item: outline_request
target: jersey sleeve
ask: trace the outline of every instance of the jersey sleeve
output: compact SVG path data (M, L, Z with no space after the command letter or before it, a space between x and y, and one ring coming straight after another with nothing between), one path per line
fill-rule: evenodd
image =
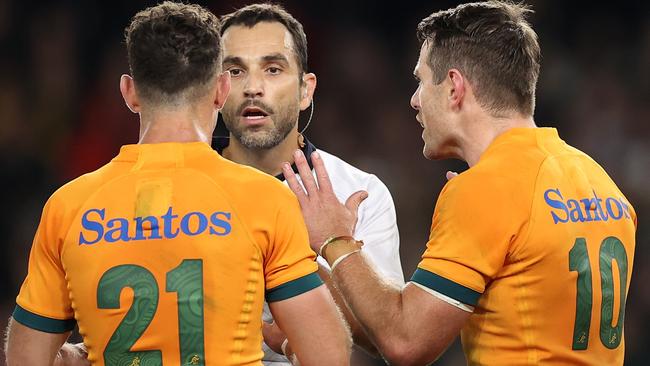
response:
M374 174L368 185L368 198L362 202L359 208L359 220L355 229L355 238L364 242L363 250L378 272L401 285L405 283L400 258L399 248L400 242L395 209L392 197L388 189Z
M17 304L13 314L14 320L24 325L34 329L50 333L61 333L72 330L76 323L73 317L73 312L68 292L66 279L60 256L60 252L63 242L63 238L60 234L63 214L51 198L46 204L30 252L27 276L23 283L16 300Z
M323 284L317 272L316 254L310 249L308 233L297 200L292 193L288 192L287 199L283 201L277 215L274 230L271 234L269 246L267 250L265 261L266 301L271 302L283 300L296 296L311 290Z
M508 252L510 243L514 236L514 224L517 215L510 197L517 193L507 192L506 188L487 179L479 179L475 176L465 177L461 175L448 182L440 196L434 212L429 240L421 261L410 281L428 288L440 294L470 306L475 306L486 287L502 267Z

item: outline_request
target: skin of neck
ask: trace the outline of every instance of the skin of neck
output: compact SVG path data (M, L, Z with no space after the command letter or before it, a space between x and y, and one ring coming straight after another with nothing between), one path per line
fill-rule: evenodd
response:
M532 128L537 127L532 116L525 116L515 112L509 112L496 115L478 107L468 112L460 122L463 127L461 130L461 135L458 141L458 148L460 157L467 162L470 167L476 165L483 154L497 137L511 129L516 128Z
M223 152L224 157L234 162L245 165L251 166L268 174L275 176L282 172L281 165L285 162L293 163L293 153L299 148L298 139L297 123L287 136L277 145L269 149L251 149L244 146L230 133L230 142Z
M120 77L120 91L128 108L139 115L140 121L139 144L148 144L172 142L184 143L195 142L211 143L213 133L219 112L226 100L230 89L230 73L217 73L209 84L207 90L202 95L191 97L190 90L184 95L179 95L177 100L170 102L153 102L140 97L136 90L135 82L131 76L125 74Z
M203 142L207 144L211 144L212 134L216 125L217 111L213 108L200 107L203 106L212 107L211 103L199 102L172 107L148 106L143 106L140 115L140 125L139 144L145 144L171 142L178 142L182 143L195 142Z
M471 167L477 163L493 141L502 134L513 128L532 128L537 127L532 115L525 115L513 110L494 112L482 106L476 99L470 85L466 90L461 106L455 106L450 108L445 112L452 121L452 124L458 127L446 147L447 151L445 155L463 160Z

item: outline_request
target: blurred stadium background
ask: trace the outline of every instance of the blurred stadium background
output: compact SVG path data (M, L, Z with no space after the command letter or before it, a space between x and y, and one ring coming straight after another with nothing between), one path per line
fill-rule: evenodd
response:
M120 145L137 142L138 119L125 108L118 89L118 77L127 70L122 31L135 12L156 2L119 0L109 2L0 0L0 203L0 230L5 238L0 248L0 314L5 320L13 309L14 299L26 271L28 253L42 206L49 195L64 182L97 168L117 154ZM316 145L381 178L391 190L396 203L402 243L401 256L406 277L414 271L426 241L435 200L445 182L444 172L449 169L464 170L466 165L458 162L429 162L421 156L421 130L408 103L416 85L411 74L419 50L414 27L431 12L457 5L457 1L380 2L368 1L287 1L282 4L304 24L309 43L310 69L318 75L314 120L306 134ZM646 1L580 1L540 0L527 2L536 10L530 21L539 35L543 58L535 118L539 125L557 127L564 140L588 153L605 167L638 211L639 220L637 248L626 314L626 365L647 365L650 361L650 265L650 86L650 8ZM199 1L220 16L251 1ZM465 363L457 342L438 364L453 365ZM365 360L360 365L383 364Z

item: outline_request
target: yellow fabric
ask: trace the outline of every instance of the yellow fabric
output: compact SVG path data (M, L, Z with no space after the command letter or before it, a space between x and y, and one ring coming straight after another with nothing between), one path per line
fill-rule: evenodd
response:
M628 259L626 293L629 286L635 247L636 214L625 197L601 167L583 152L569 146L559 138L555 129L540 128L528 129L522 128L508 131L495 139L476 165L448 182L440 196L435 208L429 242L418 267L482 294L469 321L462 331L462 341L469 365L623 365L624 341L614 349L605 348L600 339L601 301L602 297L599 252L603 239L614 236L622 242ZM587 244L593 289L590 330L587 350L572 350L576 305L578 271L569 269L569 254L578 238L584 238ZM616 290L620 276L614 263L614 314L612 326L616 325L621 298ZM583 208L586 202L593 203L588 211Z
M31 313L55 319L76 318L93 365L104 365L103 353L109 339L132 305L134 292L129 287L120 291L120 309L98 309L98 284L103 274L117 265L130 264L141 266L154 275L158 287L159 302L151 323L132 347L133 351L159 349L165 365L180 364L179 345L178 292L166 291L167 274L188 259L202 259L205 351L205 361L210 365L261 365L261 317L265 291L316 272L315 253L308 247L308 236L297 200L290 190L275 178L224 159L204 143L125 145L117 157L99 170L76 179L55 192L46 204L30 255L28 275L17 298L18 305ZM103 235L99 235L97 225L103 225Z

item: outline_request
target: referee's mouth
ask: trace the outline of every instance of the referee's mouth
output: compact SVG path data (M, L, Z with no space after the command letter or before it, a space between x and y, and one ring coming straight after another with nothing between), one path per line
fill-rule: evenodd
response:
M243 121L246 125L251 126L262 125L266 123L269 118L269 113L262 109L258 107L250 106L252 107L246 107L242 112L241 116Z

